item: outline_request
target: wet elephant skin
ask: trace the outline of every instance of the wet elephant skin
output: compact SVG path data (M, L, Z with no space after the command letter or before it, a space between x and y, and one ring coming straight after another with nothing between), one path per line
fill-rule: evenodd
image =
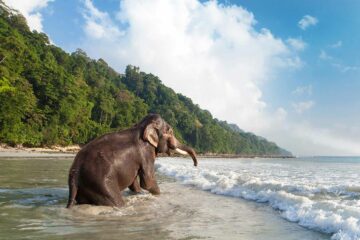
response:
M121 192L128 187L135 192L140 192L141 188L147 190L153 194L161 194L155 176L154 162L158 153L166 153L170 154L171 150L175 151L182 154L187 154L191 156L196 167L197 165L196 154L193 149L180 143L175 137L171 126L162 119L160 115L156 114L150 114L137 124L131 128L122 131L106 134L93 140L87 144L78 152L70 169L68 181L69 187L69 196L67 208L69 208L75 204L89 204L121 207L124 203ZM139 175L140 183L136 180Z

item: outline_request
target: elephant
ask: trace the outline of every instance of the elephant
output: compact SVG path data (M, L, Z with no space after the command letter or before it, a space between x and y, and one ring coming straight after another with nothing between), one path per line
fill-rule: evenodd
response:
M127 188L135 192L140 192L142 188L154 195L160 194L160 190L156 181L154 163L158 153L167 153L169 156L173 150L181 154L187 154L191 156L195 167L198 163L195 151L191 148L181 143L176 139L172 127L158 114L149 114L138 123L131 128L116 132L106 134L95 139L86 144L77 154L70 168L68 177L69 193L67 208L71 208L74 204L86 204L119 207L123 206L125 202L122 197L122 191ZM136 180L139 176L140 183Z

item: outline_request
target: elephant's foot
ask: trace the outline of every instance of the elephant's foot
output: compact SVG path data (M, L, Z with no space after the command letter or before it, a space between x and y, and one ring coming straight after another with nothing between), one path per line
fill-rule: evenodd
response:
M141 188L139 182L137 178L135 178L134 182L128 187L131 191L132 192L136 194L139 193L141 193Z
M152 189L154 188L150 189L149 188L149 192L154 195L160 195L160 190L161 189L157 188Z
M141 188L146 190L150 192L150 193L154 195L158 195L160 194L160 190L156 181L154 177L152 179L150 178L145 178L144 176L140 175L140 184Z
M160 189L155 181L153 185L151 188L147 189L151 194L156 195L160 195Z

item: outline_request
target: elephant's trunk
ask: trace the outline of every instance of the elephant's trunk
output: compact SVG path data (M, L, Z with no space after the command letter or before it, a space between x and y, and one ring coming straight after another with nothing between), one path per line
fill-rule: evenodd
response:
M197 166L198 162L197 160L195 151L191 148L185 145L181 145L183 144L179 145L175 150L177 152L184 155L188 155L187 154L191 156L193 160L194 164L194 166Z

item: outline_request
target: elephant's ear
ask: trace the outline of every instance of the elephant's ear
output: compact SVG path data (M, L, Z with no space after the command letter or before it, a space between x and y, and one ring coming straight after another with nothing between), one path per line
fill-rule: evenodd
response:
M143 139L148 142L155 147L159 146L158 145L159 139L156 129L156 123L152 123L148 125L147 125L144 131L143 135Z

